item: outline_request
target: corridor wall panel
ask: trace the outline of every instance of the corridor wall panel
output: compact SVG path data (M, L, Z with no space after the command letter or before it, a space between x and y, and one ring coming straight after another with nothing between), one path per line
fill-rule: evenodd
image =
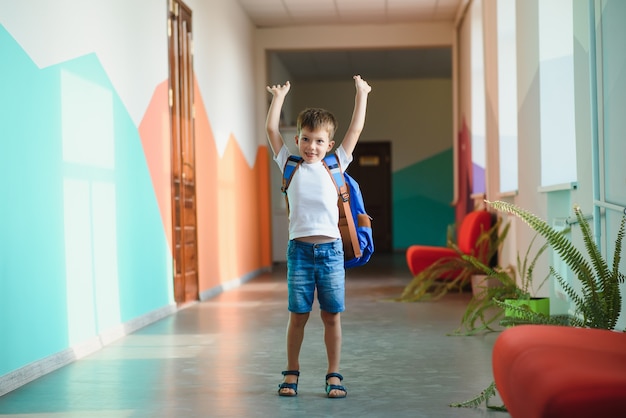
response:
M0 84L3 99L0 103L0 167L2 200L0 214L0 394L12 388L4 384L39 369L52 370L40 362L52 359L66 361L83 356L119 337L176 310L173 294L170 126L168 69L167 2L148 0L67 0L53 4L46 0L0 2ZM254 133L253 104L252 26L237 3L227 0L207 2L189 1L194 21L194 48L197 55L211 57L195 61L195 133L197 165L199 292L220 291L267 268L271 263L269 253L269 201L258 191L267 190L267 153ZM211 90L212 85L228 83L217 76L225 74L235 80L245 80L236 90ZM227 141L217 146L210 119L217 118L221 134L225 132ZM215 34L215 21L224 21L221 33ZM206 105L221 112L211 116Z
M136 128L95 54L90 54L42 69L37 67L4 29L0 28L1 43L11 55L8 64L1 67L2 90L13 93L0 106L3 115L1 163L4 177L12 180L3 189L2 291L0 297L2 334L0 375L53 352L97 336L104 330L171 303L169 295L169 251L139 136Z

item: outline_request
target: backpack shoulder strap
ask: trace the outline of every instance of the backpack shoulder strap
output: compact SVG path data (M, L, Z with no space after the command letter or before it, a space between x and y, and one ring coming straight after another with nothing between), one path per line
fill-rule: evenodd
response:
M303 159L299 156L294 155L290 155L285 163L283 171L283 184L280 190L286 195L287 190L295 172L299 166Z
M285 163L283 170L283 174L281 191L285 198L287 212L289 215L289 202L287 192L287 190L295 172L299 167L302 160L301 156L290 155Z
M339 161L335 153L329 155L324 158L324 162L334 181L339 191L345 186L345 180L340 166Z
M362 257L356 230L356 226L350 205L350 194L338 159L335 153L325 156L323 161L326 168L334 182L338 192L338 205L340 212L340 217L343 216L346 218L348 230L352 248L356 257Z

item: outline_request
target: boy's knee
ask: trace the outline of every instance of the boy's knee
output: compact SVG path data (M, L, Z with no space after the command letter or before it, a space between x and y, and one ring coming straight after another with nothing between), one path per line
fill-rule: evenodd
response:
M330 312L322 310L321 311L321 317L324 323L327 324L331 325L339 322L340 320L340 313L338 312Z
M310 313L297 313L291 312L290 315L290 325L296 327L304 327L308 320L309 316Z

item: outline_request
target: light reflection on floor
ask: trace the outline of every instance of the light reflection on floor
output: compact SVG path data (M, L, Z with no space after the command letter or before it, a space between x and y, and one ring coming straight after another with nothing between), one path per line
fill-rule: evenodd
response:
M286 290L283 265L276 266L272 273L265 274L208 301L190 306L109 345L94 354L47 375L0 398L0 414L4 417L34 418L219 417L264 417L268 416L335 417L479 417L490 416L506 418L507 414L483 409L458 409L449 407L448 403L463 401L476 395L491 382L491 348L498 334L469 337L445 336L457 326L470 295L456 293L436 302L412 303L392 302L411 278L396 254L376 258L366 267L349 271L347 282L347 310L342 317L344 338L341 370L349 393L345 400L328 400L323 392L326 361L318 308L314 309L308 324L301 356L301 374L298 398L278 398L276 391L285 362Z

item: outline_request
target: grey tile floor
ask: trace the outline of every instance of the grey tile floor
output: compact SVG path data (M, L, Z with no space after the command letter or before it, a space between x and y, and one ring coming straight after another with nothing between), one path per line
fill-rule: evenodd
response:
M491 382L491 349L498 333L467 337L445 335L457 327L469 294L452 294L437 302L399 303L388 300L397 296L411 279L401 254L377 254L367 266L349 271L347 279L347 310L342 317L344 336L341 371L349 394L345 399L326 399L324 391L326 364L321 322L316 307L308 323L302 352L299 394L296 398L278 397L277 391L285 361L286 291L284 266L278 264L272 271L207 301L195 304L117 341L94 354L40 378L0 398L0 416L25 418L60 417L82 418L171 417L458 417L509 417L507 413L478 408L450 408L448 403L466 400L477 394Z

